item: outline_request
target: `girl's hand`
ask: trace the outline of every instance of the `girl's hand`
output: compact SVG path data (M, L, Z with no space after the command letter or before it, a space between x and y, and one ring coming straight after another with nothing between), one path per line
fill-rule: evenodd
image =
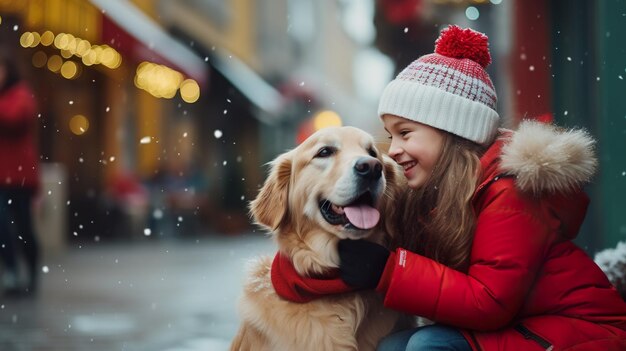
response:
M340 260L340 278L348 285L355 288L372 289L376 287L384 270L389 254L389 250L382 246L374 243L363 240L355 240L345 239L339 241L338 249Z

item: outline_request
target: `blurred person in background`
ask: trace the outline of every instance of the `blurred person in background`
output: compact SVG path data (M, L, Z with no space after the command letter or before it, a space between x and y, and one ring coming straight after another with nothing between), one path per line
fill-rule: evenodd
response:
M4 48L0 48L0 254L3 265L1 282L4 295L24 295L36 292L38 275L39 248L33 227L32 205L39 188L39 181L36 136L36 104L31 89L20 76L14 57ZM20 257L24 255L27 271L27 278L25 286L20 280Z

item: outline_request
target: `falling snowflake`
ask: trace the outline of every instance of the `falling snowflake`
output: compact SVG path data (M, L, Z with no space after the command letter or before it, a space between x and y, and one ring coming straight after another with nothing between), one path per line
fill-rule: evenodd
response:
M48 273L49 271L49 267L47 266L43 266L42 268L42 272L44 273Z
M220 130L215 130L214 132L214 136L216 139L220 139L223 135L222 131Z
M142 138L141 137L140 144L149 144L151 142L151 138L150 136L146 136Z
M153 212L153 217L156 219L161 219L163 216L163 211L160 209L155 209Z
M149 228L145 228L144 231L143 230L145 236L150 236L151 234L151 229Z
M410 28L406 27L404 29L404 33L408 33L409 29Z

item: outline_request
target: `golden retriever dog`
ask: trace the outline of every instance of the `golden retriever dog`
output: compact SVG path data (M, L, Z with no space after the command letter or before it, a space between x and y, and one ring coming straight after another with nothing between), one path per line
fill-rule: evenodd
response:
M251 202L250 209L255 223L269 230L276 242L280 253L289 259L300 276L319 276L339 266L337 244L340 239L369 239L385 244L393 233L392 225L384 220L388 213L393 210L393 199L400 190L404 178L395 162L377 150L372 137L362 130L351 127L323 128L296 148L277 157L271 164L271 171L256 199ZM374 350L381 338L401 327L409 327L407 320L400 313L383 308L381 296L373 291L360 291L325 296L305 303L292 302L278 296L272 284L270 273L272 264L272 257L262 257L251 262L239 308L242 324L231 345L231 350L277 351L336 350Z

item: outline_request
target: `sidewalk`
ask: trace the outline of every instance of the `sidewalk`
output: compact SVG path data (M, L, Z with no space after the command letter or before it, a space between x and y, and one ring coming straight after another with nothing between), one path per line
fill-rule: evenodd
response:
M247 258L260 254L272 254L275 245L261 231L238 236L208 236L183 242L147 240L143 243L113 244L93 243L68 249L63 256L46 260L42 263L49 271L42 274L41 287L37 297L29 299L11 299L0 297L0 351L81 351L85 350L164 351L219 351L226 350L238 327L236 303L241 291L244 264Z

